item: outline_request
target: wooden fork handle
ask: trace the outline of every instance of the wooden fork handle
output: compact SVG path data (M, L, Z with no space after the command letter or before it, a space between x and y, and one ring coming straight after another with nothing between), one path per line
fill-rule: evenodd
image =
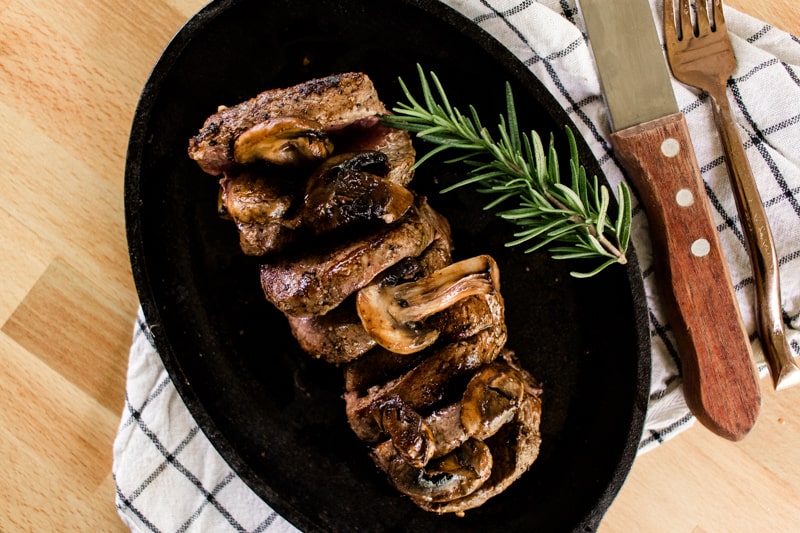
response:
M687 404L698 420L715 433L733 441L742 439L755 424L761 404L760 393L749 340L743 323L725 259L723 255L683 113L675 114L613 133L611 139L614 149L638 191L648 217L661 295L666 305L679 350Z
M775 389L780 390L800 383L800 368L794 358L786 338L782 313L778 259L768 219L740 136L737 130L726 94L722 88L722 94L712 96L715 121L725 153L735 199L751 261L755 285L755 303L759 335Z

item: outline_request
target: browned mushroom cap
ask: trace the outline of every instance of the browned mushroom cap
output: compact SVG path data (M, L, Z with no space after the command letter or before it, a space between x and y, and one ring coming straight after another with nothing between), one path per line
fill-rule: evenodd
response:
M508 422L513 418L523 399L525 392L525 386L522 378L517 371L504 364L497 362L485 366L478 371L469 382L462 398L461 421L467 434L477 439L482 440L496 433L502 425Z
M481 255L449 265L420 280L395 286L382 286L378 284L370 284L359 291L356 301L358 313L365 328L381 346L394 352L404 354L413 353L433 344L438 337L440 331L423 323L424 319L451 306L455 303L472 295L499 294L499 273L495 262L489 255Z
M241 164L249 164L261 160L277 165L286 166L301 166L323 160L333 152L333 144L316 121L297 117L276 117L255 125L239 135L234 142L234 160Z
M424 422L421 416L407 405L397 396L391 398L383 404L380 410L382 427L390 436L392 444L400 455L404 462L416 468L423 468L433 456L434 448L432 441L433 437L430 429Z
M382 177L388 172L389 164L387 156L381 152L367 151L366 152L342 154L328 158L309 178L304 199L304 222L314 228L317 234L365 220L381 220L386 223L393 223L405 214L414 202L414 195L400 184L392 183Z
M283 184L276 180L271 180L264 176L247 172L243 172L235 175L226 174L224 178L220 180L221 198L227 215L237 222L248 223L266 223L284 218L292 203L292 195Z
M393 485L401 492L411 497L416 501L429 502L445 502L465 497L477 490L491 476L492 466L492 457L489 448L482 442L470 439L457 449L444 457L431 461L425 468L416 468L404 462L390 442L382 443L373 450L373 457L378 465L385 471Z
M294 199L286 185L279 180L275 180L247 171L235 174L227 173L220 181L220 214L236 223L239 232L241 248L245 254L259 256L280 250L294 239L293 231L297 222L287 215Z

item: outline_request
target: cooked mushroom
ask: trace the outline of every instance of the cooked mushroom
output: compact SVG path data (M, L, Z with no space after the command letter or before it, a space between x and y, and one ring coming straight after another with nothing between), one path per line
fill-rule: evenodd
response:
M424 467L433 456L434 449L432 432L417 412L409 407L399 397L395 396L385 402L380 408L381 424L384 430L389 434L392 444L405 462L413 467L420 468Z
M388 224L394 222L404 215L413 203L414 195L402 185L387 180L383 177L388 172L389 164L387 156L380 152L366 151L339 155L328 158L309 178L304 199L304 210L303 215L305 222L319 234L360 221L379 219Z
M499 277L497 265L489 255L481 255L449 265L420 280L395 286L382 286L378 284L371 284L360 290L357 296L357 310L365 328L379 344L392 351L404 354L413 353L433 344L440 334L439 330L424 323L424 319L451 306L455 303L473 295L499 294Z
M446 502L468 496L484 484L492 472L492 456L488 447L480 441L470 439L454 451L438 459L431 461L425 468L417 468L405 463L397 451L388 441L379 445L373 450L373 457L378 465L386 472L393 485L401 492L419 501L432 503L439 502Z
M445 501L436 502L419 497L414 498L415 503L424 509L441 514L446 513L460 513L479 506L492 497L502 492L517 479L526 472L538 456L541 442L540 428L541 399L531 391L527 390L524 399L513 420L501 427L500 431L485 442L491 452L493 460L491 477L468 495Z
M389 397L398 396L412 409L417 410L433 408L446 402L452 395L452 382L462 377L467 378L479 367L494 360L502 348L506 340L506 327L503 323L492 328L488 328L468 339L432 348L432 353L413 368L397 378L382 385L371 387L363 397L356 391L344 393L347 417L352 429L360 439L369 442L377 442L385 434L375 419L375 414L380 412L380 408Z
M461 422L467 434L480 440L487 438L497 432L499 428L513 418L522 401L525 391L525 387L521 377L518 372L503 363L496 362L485 366L478 371L469 382L462 398Z
M257 256L278 251L294 239L293 231L297 225L297 220L288 215L293 201L292 192L283 181L272 179L246 171L237 174L227 173L220 181L220 214L234 221L238 228L241 248L245 254Z
M280 166L303 166L323 160L332 154L333 145L319 123L313 120L290 116L273 118L257 124L240 134L233 143L234 160L241 164L249 164L261 160Z
M271 180L263 176L248 172L244 172L234 175L226 174L224 178L220 180L221 197L227 215L237 222L248 223L256 222L265 223L283 219L291 206L292 200L292 193L279 180Z
M421 199L398 224L380 226L369 234L351 242L332 241L314 243L318 246L309 246L261 264L261 282L267 299L286 314L293 316L304 316L325 314L343 302L346 298L371 282L381 272L406 257L420 255L441 232L442 217L426 204L425 199Z

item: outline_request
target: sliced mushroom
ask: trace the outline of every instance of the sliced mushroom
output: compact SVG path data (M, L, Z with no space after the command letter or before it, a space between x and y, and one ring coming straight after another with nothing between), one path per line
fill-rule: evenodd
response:
M502 426L497 433L483 441L490 449L493 459L492 473L490 478L476 490L469 495L446 502L433 502L418 498L413 501L423 509L441 514L446 513L455 513L460 514L469 509L478 507L494 496L501 493L530 468L539 453L541 442L540 428L542 405L541 395L542 391L540 384L526 371L520 367L512 352L506 351L497 359L502 361L517 372L524 384L524 393L522 401L512 420Z
M441 232L442 218L421 198L403 219L396 224L383 226L357 240L345 242L338 240L325 241L284 254L261 265L261 282L266 298L284 313L293 316L304 316L325 314L343 302L346 298L371 282L381 272L406 257L420 255Z
M294 239L293 231L297 225L296 220L288 214L292 206L293 196L287 184L280 180L245 171L237 174L226 173L220 181L220 215L235 222L239 232L241 249L248 255L258 256L281 250Z
M361 289L357 296L357 310L365 328L379 344L392 351L405 354L421 350L435 342L440 331L424 323L424 319L451 306L464 298L475 295L499 294L499 277L497 265L489 255L481 255L449 265L420 280L392 287L371 284Z
M419 414L404 403L400 398L395 396L391 398L382 405L380 410L381 424L384 430L389 434L392 444L400 455L404 462L416 468L421 468L425 466L433 455L434 450L432 433Z
M434 450L433 454L433 458L438 458L451 452L467 441L470 437L464 428L461 422L461 413L462 405L459 401L436 410L432 413L425 417L424 422L430 429L432 436Z
M234 142L233 153L235 161L241 164L250 164L261 160L277 165L295 167L317 162L329 157L333 150L333 145L318 122L300 117L276 117L257 124L240 134Z
M433 503L438 502L445 502L468 496L484 484L492 472L492 456L488 447L480 441L470 439L454 451L439 459L432 461L424 468L417 468L405 463L390 442L382 443L373 450L373 457L376 462L386 473L393 485L401 492L418 501Z
M264 176L248 172L244 172L234 175L226 174L224 178L220 180L221 191L221 198L227 215L237 222L246 223L266 223L284 219L291 205L293 198L292 194L284 184L277 180L272 180Z
M380 412L380 408L387 399L393 396L398 396L411 408L416 410L429 409L446 403L453 395L452 384L454 380L467 379L475 369L495 359L506 341L506 327L503 323L492 328L488 328L467 339L430 349L432 353L411 370L384 385L370 388L366 395L362 396L357 392L348 392L344 395L347 417L352 429L359 438L367 442L376 442L385 434L376 422L375 414Z
M388 159L382 152L369 151L353 154L341 154L327 159L309 178L304 199L304 221L319 234L361 221L372 220L381 220L388 224L395 222L407 212L414 200L413 194L403 186L389 181L383 177L388 171Z
M486 439L497 432L501 426L508 422L513 418L523 399L525 388L522 378L517 371L502 363L496 362L481 368L473 377L468 384L461 401L461 422L467 434L480 440Z

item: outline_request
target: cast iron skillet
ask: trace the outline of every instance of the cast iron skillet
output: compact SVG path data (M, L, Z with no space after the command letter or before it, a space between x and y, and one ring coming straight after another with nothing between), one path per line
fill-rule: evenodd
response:
M437 2L422 0L231 0L212 3L191 19L166 48L144 89L133 123L126 168L125 201L130 257L141 304L166 368L186 405L212 443L249 486L283 516L305 531L570 531L595 529L623 482L633 460L642 429L649 385L649 338L640 273L634 252L628 268L615 267L586 282L569 277L570 269L587 268L504 247L511 229L481 208L486 199L470 192L441 195L431 176L447 180L454 170L433 161L419 171L414 183L452 223L457 257L490 252L500 264L511 346L527 368L544 383L543 443L538 461L511 489L461 518L426 514L390 488L346 423L340 370L313 360L299 351L283 319L262 297L256 260L242 256L233 224L216 218L217 183L186 156L187 142L219 104L234 104L263 90L341 71L366 71L389 106L402 99L396 79L399 75L416 87L416 63L437 73L462 111L472 102L487 121L503 109L504 81L512 82L522 124L547 138L554 131L561 153L568 153L563 128L571 122L552 97L518 60L474 24ZM580 138L581 157L590 175L602 172Z

